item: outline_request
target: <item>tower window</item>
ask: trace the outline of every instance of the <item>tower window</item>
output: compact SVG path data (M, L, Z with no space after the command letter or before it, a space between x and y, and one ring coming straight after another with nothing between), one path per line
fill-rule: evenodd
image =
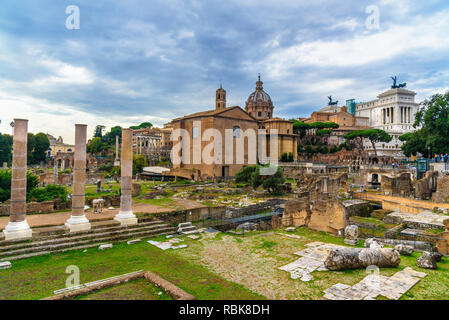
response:
M262 112L258 112L258 116L261 117L262 116Z

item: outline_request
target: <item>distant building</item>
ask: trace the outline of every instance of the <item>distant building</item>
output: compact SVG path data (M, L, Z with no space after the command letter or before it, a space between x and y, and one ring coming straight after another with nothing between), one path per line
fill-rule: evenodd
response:
M399 136L414 131L413 125L416 113L418 110L419 104L415 102L416 93L412 91L402 88L394 88L380 94L377 99L371 101L356 104L356 116L369 118L369 127L384 130L393 137L391 143L380 143L376 144L376 149L379 156L391 156L397 158L401 158L404 156L401 149L402 142L399 140ZM365 141L364 145L367 150L373 150L371 143L369 141Z
M49 156L54 157L59 153L70 153L74 152L75 148L75 146L73 145L63 143L63 139L60 135L57 140L53 135L47 134L47 136L50 142L50 145Z
M185 177L206 178L235 176L238 171L247 165L257 163L260 146L257 142L257 133L259 129L265 129L267 133L266 155L271 158L269 140L270 129L278 129L278 153L279 159L283 153L292 153L294 158L297 159L297 135L293 134L293 122L279 118L273 118L274 107L270 97L263 89L263 84L259 75L255 91L251 93L246 102L244 110L238 106L226 107L226 92L221 86L216 92L215 109L192 114L172 120L172 126L174 130L181 129L186 130L188 137L180 139L179 143L175 142L174 148L182 147L178 156L189 157L189 163L174 164L171 174ZM201 154L211 141L201 141L201 135L208 129L216 129L221 135L222 141L213 141L214 147L213 152L221 155L222 163L205 163L201 160L194 161L194 144L200 146ZM226 162L226 133L232 130L232 161ZM243 146L243 162L237 161L237 142L241 142ZM250 132L254 133L255 141L254 147L248 143L250 139L247 134Z
M132 142L133 152L139 155L145 155L150 164L155 164L159 161L170 158L170 154L172 147L171 135L172 129L170 128L162 128L153 127L149 128L145 128L133 130L132 137Z
M369 117L359 117L347 112L347 108L344 106L340 107L332 105L333 106L327 106L319 110L320 111L313 112L310 118L304 120L305 123L324 122L333 122L339 125L339 128L335 129L332 129L332 133L327 141L329 145L339 145L344 142L345 142L344 135L352 131L368 129L369 127Z

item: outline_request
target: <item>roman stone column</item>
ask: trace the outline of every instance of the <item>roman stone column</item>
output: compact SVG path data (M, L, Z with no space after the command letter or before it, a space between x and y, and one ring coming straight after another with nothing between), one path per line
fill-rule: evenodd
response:
M121 162L121 194L120 209L119 213L115 216L115 220L120 222L122 226L125 225L132 225L137 224L138 218L132 213L132 166L133 162L132 141L132 129L122 129L122 139Z
M119 152L119 137L117 134L116 139L116 150L115 154L116 153L115 157L114 166L118 166L120 165Z
M72 209L71 217L67 220L65 224L70 230L70 232L76 232L90 230L91 225L88 219L86 218L84 210L85 202L85 193L86 171L86 147L87 125L81 124L75 124L75 150L74 157L73 180Z
M27 207L26 202L26 191L27 155L27 146L28 120L18 119L14 119L13 150L12 170L11 189L10 212L10 221L4 230L5 240L23 239L32 238L32 232L26 220L26 211Z

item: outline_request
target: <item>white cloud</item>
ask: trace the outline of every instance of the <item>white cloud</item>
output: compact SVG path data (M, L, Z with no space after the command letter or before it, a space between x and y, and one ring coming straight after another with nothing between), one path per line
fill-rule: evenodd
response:
M49 77L43 78L33 81L32 85L44 85L48 86L54 84L80 85L84 85L93 84L95 76L88 70L84 67L79 67L66 63L56 60L47 58L40 61L40 64L48 69L49 71L53 72L53 75Z
M380 32L368 34L357 34L352 38L341 40L319 40L299 43L290 47L279 49L268 55L260 64L267 66L270 76L278 78L288 75L294 67L304 67L308 66L319 67L356 67L387 60L403 55L424 55L436 51L449 49L449 37L446 36L449 29L449 20L446 18L449 14L447 10L425 18L420 17L416 18L407 25L397 25Z
M195 37L195 33L194 32L190 30L182 29L183 30L179 31L177 39L178 38L179 40L191 38Z
M357 19L353 18L349 18L349 19L337 22L330 27L330 30L341 29L347 29L351 31L353 31L358 27L362 25Z
M0 132L11 134L11 130L9 123L15 118L29 119L29 132L35 133L40 132L49 133L55 136L62 136L67 143L74 142L74 136L75 124L82 123L88 125L88 137L92 136L95 126L99 124L105 125L108 128L119 125L125 127L138 124L142 122L142 116L124 116L111 113L106 114L86 112L79 110L74 106L48 102L43 99L39 99L24 95L13 95L7 92L0 90L0 106L2 106ZM145 120L150 120L153 124L161 126L164 123L170 121L170 118L164 118L145 115Z

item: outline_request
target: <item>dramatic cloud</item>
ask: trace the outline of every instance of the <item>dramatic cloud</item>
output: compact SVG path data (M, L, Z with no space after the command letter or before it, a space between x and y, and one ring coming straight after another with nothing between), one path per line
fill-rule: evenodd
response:
M420 100L449 88L449 40L446 34L449 29L449 6L445 0L359 0L355 1L323 0L310 1L290 0L279 1L259 0L238 1L160 0L145 1L67 0L2 0L0 15L0 132L10 132L9 123L16 117L29 119L31 132L47 132L73 141L74 123L87 123L91 134L96 124L129 126L144 121L150 121L159 126L173 118L214 107L215 90L221 81L228 93L228 105L243 105L249 94L254 90L257 73L261 72L265 90L271 95L275 106L275 115L287 118L305 116L326 104L328 94L343 104L346 99L367 100L389 88L391 75L398 75L401 82L408 82L408 88L417 92ZM76 4L80 10L80 30L67 30L65 8ZM367 28L367 7L375 5L379 10L379 29Z

